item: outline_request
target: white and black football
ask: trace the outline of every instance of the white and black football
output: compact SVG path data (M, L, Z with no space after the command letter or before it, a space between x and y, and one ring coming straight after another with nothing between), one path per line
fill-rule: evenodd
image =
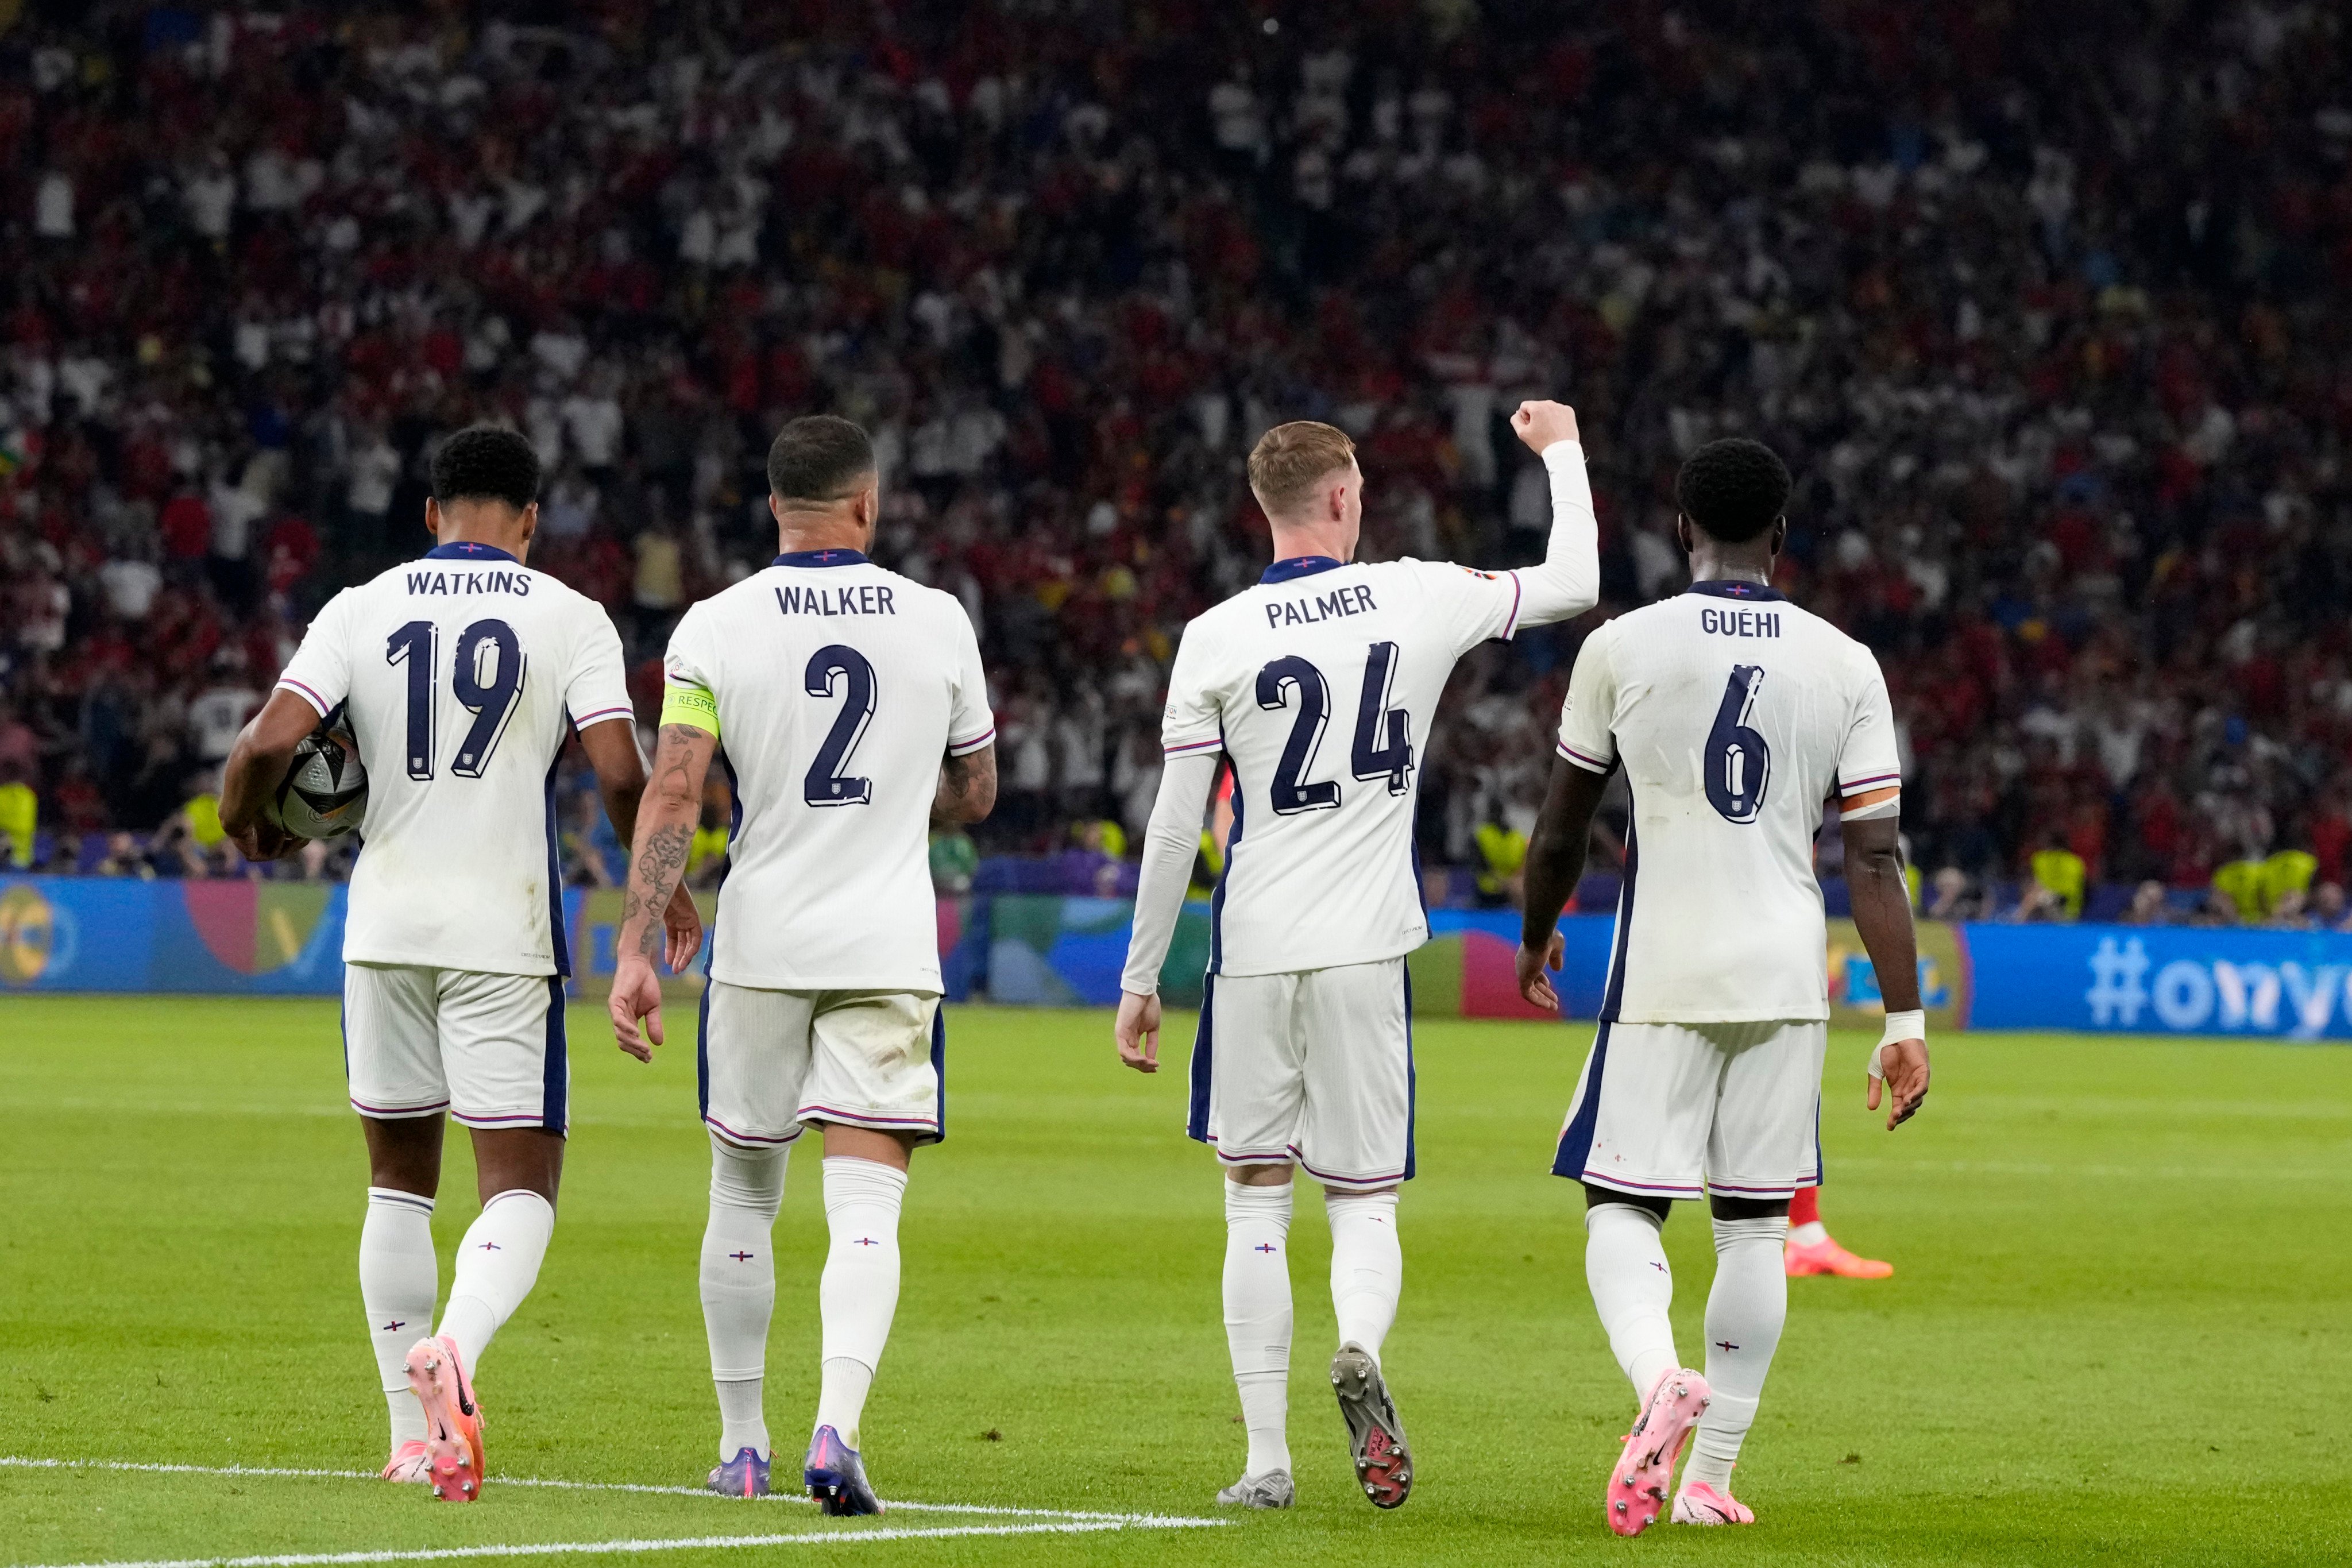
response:
M286 831L297 837L316 840L335 838L360 830L365 818L368 782L353 741L345 731L322 725L300 741L275 800L279 819Z

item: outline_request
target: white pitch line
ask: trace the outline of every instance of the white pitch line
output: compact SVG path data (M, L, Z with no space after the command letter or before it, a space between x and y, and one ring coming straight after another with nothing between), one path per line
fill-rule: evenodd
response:
M42 1566L46 1568L317 1568L333 1565L551 1555L632 1554L697 1549L727 1549L789 1545L830 1545L896 1541L1117 1531L1129 1527L1117 1522L1075 1521L1044 1523L812 1531L752 1535L483 1545L438 1549L278 1554L168 1560L119 1560Z
M215 1467L176 1463L0 1456L0 1468L68 1468L144 1473L241 1477L378 1480L376 1472L322 1468L234 1466ZM885 1500L892 1510L1050 1520L1115 1527L1171 1528L1216 1527L1230 1523L1230 1520L1133 1512L1062 1510ZM689 1497L732 1502L745 1500L720 1497L703 1488L633 1483L611 1483L493 1475L486 1485ZM799 1493L773 1493L757 1501L808 1505L814 1500Z

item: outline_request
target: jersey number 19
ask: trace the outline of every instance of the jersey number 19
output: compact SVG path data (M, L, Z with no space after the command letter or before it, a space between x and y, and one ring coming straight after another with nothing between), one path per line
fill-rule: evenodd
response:
M487 617L468 625L459 636L451 677L454 694L476 716L449 767L454 776L481 778L523 689L526 658L520 637L506 621ZM430 781L435 775L438 627L433 621L418 620L404 624L387 637L386 660L391 666L407 666L406 773L414 781Z

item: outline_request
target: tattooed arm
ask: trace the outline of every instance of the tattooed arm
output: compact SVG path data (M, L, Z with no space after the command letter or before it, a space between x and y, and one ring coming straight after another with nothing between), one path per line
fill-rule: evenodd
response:
M992 812L997 791L997 766L992 744L961 756L950 755L943 759L930 818L933 825L977 823Z
M603 805L621 844L632 844L646 776L634 721L614 720L592 724L580 732L580 740L596 776ZM663 925L667 934L667 964L672 973L683 973L699 951L702 936L701 920L689 892L682 885L663 909Z
M704 779L718 742L716 735L692 725L667 722L660 729L653 774L636 813L629 872L617 944L618 962L608 1005L620 1049L649 1062L652 1046L663 1042L659 984L652 961L662 946L662 927L656 916L678 895L698 816Z

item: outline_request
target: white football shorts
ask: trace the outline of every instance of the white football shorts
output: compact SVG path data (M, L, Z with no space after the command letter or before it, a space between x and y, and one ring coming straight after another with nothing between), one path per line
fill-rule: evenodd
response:
M904 992L765 990L711 981L704 991L698 1053L702 1119L719 1136L748 1148L791 1143L809 1122L835 1123L894 1132L913 1132L926 1144L944 1138L944 1020L939 996Z
M1370 963L1264 975L1209 975L1191 1062L1191 1136L1213 1145L1227 1165L1296 1162L1326 1187L1357 1191L1388 1187L1413 1176L1413 1080L1410 985L1405 961L1401 957Z
M568 1128L569 1067L564 1028L565 981L561 975L520 975L353 962L346 964L342 1019L350 1102L362 1115L384 1121L448 1113L468 1128L532 1128L562 1134Z
M1554 1174L1636 1194L1694 1199L1711 1192L1744 1197L1781 1198L1822 1178L1817 1128L1828 1025L1821 1020L1694 1024L1603 1023L1599 1029L1557 1148Z

